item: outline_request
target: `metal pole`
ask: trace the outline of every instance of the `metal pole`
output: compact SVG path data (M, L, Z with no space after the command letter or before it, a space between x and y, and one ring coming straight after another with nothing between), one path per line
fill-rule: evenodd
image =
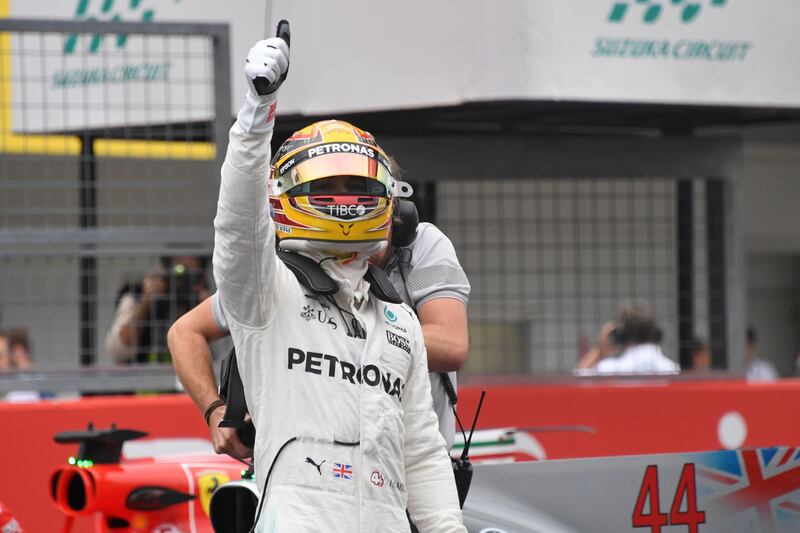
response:
M743 235L744 215L743 211L741 170L742 166L742 152L740 144L738 151L733 154L724 182L723 208L725 213L724 224L726 283L726 309L727 357L728 369L734 372L743 374L746 366L746 329L747 319L745 279L745 257Z
M85 366L92 366L95 361L95 348L97 309L97 258L93 255L85 255L80 258L79 274L80 278L80 365ZM87 131L82 138L79 174L81 211L80 216L80 227L84 230L94 230L97 226L96 173L95 156L93 146L94 137ZM82 248L95 248L90 244L84 244Z
M677 181L677 256L678 320L679 354L679 361L682 369L690 369L692 365L692 344L695 318L694 313L694 194L693 181L688 179Z
M231 76L229 26L224 26L214 33L213 44L214 84L214 140L216 147L216 169L221 168L226 152L228 140L228 132L232 119L230 74Z
M718 369L728 368L727 303L726 298L727 274L726 264L725 214L725 181L718 179L707 179L706 185L707 246L708 278L709 330L709 345L712 357L712 367Z

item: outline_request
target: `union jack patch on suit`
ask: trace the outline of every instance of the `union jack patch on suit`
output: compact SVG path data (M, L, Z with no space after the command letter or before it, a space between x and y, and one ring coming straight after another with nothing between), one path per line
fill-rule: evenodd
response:
M339 478L348 479L352 479L352 469L351 465L347 464L339 463L334 463L333 473L334 477Z

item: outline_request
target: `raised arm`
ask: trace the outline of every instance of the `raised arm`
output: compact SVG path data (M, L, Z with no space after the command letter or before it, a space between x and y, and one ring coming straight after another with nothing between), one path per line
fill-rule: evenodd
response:
M278 269L274 243L274 226L268 214L268 179L270 159L270 142L272 135L279 81L288 68L288 45L281 39L273 38L258 42L249 52L245 72L250 86L245 101L230 132L228 149L221 173L221 181L217 212L215 220L214 274L221 305L230 320L247 327L260 327L269 322L273 308L271 300L275 293L271 289ZM270 82L267 94L259 94L253 82L265 78Z

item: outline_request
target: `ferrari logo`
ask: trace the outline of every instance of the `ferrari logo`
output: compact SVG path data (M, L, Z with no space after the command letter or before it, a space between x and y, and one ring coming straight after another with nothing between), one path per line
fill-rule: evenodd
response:
M218 487L230 481L230 479L226 474L219 472L213 472L201 476L197 478L198 488L198 497L202 508L207 517L209 514L209 510L210 500L213 493Z

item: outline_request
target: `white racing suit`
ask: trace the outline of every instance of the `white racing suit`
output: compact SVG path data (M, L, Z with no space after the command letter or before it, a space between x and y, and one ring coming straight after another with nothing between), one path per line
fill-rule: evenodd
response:
M384 303L368 293L368 284L361 279L354 292L346 282L336 295L335 305L303 287L275 254L274 225L267 213L267 183L272 125L263 134L248 133L238 120L230 130L230 141L224 165L215 228L214 271L220 301L234 341L247 404L258 434L254 452L258 490L263 491L273 461L258 531L298 533L311 532L409 532L406 508L421 532L464 532L451 465L434 415L422 331L413 311L403 304ZM357 338L359 329L366 331L366 339Z

